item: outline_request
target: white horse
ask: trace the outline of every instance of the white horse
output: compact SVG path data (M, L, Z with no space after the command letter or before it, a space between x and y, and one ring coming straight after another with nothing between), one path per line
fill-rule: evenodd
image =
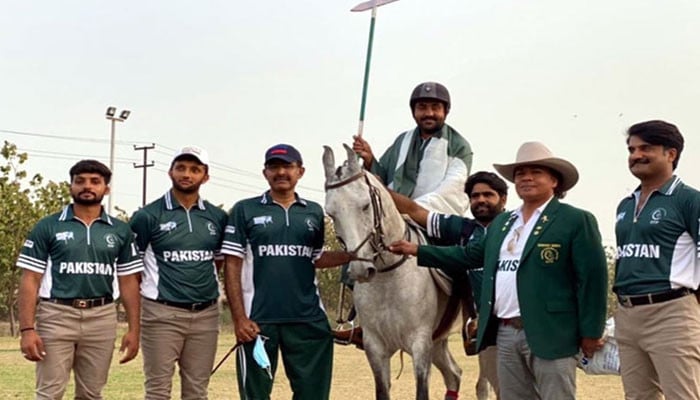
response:
M391 242L404 238L416 240L416 233L412 234L383 185L371 174L362 169L353 150L346 145L347 161L336 169L333 150L324 145L323 159L326 181L326 212L334 219L336 233L349 250L356 254L357 260L350 263L349 275L357 281L353 293L354 303L363 326L363 345L374 376L376 400L390 400L390 357L400 350L412 355L416 382L416 399L429 400L429 376L432 362L441 372L447 389L446 400L455 399L460 387L461 370L447 349L447 329L442 333L435 332L440 324L449 296L437 287L428 268L418 267L415 258L396 255L388 251L387 247Z

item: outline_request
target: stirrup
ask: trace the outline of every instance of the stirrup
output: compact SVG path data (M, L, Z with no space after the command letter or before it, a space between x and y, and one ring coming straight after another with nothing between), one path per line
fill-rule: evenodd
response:
M355 333L355 324L354 320L350 320L343 323L338 324L333 332L333 339L335 343L342 345L348 345L353 344L352 340ZM350 332L347 339L340 338L336 333L347 331L349 330ZM346 324L350 325L350 329L345 329Z
M466 355L469 356L478 354L476 332L478 324L478 319L470 317L464 325L462 333L463 339L463 344Z

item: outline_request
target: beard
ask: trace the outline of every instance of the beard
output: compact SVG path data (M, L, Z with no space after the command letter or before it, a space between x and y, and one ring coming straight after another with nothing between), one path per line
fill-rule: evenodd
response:
M92 198L81 198L80 195L86 192L82 192L82 193L75 194L71 194L74 203L77 204L87 206L101 204L104 196L105 195L99 196L92 192L89 192L95 194L96 195Z
M477 221L483 225L488 225L501 211L498 205L480 204L475 207L471 207L472 214Z
M432 135L438 132L443 128L444 124L444 121L443 123L439 123L438 121L434 119L429 119L435 123L432 127L424 127L422 123L423 119L419 125L421 132Z
M190 194L197 193L201 185L192 184L188 186L183 186L173 180L172 182L173 188L182 193L186 194Z

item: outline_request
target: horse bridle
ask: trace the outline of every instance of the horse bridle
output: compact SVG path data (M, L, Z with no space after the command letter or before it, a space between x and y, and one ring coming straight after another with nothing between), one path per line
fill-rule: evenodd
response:
M380 253L389 251L388 246L384 241L385 237L384 229L382 221L383 209L382 200L377 187L372 185L364 169L358 173L346 179L337 182L324 184L326 191L344 186L359 179L364 178L369 189L369 193L373 217L373 228L358 245L355 249L348 252L353 256L352 260L370 262L376 265L377 258L383 263L385 263ZM403 255L398 261L381 269L377 269L378 273L388 272L399 267L408 259L408 255ZM369 244L373 251L372 258L362 258L356 256L359 251L365 244ZM410 230L407 224L404 235L405 240L410 240Z

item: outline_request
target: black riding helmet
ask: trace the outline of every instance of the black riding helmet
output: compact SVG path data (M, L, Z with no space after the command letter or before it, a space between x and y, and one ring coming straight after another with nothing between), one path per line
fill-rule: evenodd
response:
M410 103L411 111L413 111L416 103L420 100L437 100L442 102L445 106L445 110L449 111L451 104L449 92L442 84L435 82L424 82L415 87L410 98Z

